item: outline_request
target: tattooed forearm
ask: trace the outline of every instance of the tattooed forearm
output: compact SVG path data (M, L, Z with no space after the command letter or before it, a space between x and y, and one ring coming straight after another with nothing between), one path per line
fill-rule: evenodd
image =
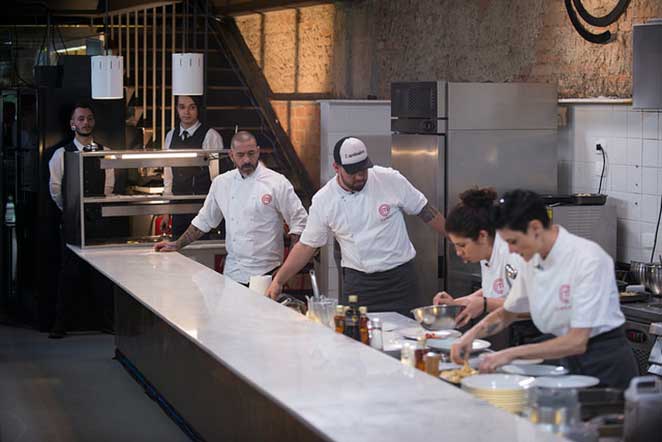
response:
M178 238L176 242L177 246L177 249L180 249L195 241L204 235L206 233L191 224L185 232Z
M425 223L428 223L433 220L436 216L440 214L440 212L433 206L428 203L424 207L418 215Z

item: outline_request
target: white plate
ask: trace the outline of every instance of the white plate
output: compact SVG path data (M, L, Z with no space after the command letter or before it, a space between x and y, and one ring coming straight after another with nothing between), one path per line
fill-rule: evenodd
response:
M450 351L451 346L459 339L457 338L448 338L444 339L428 339L426 342L428 346L434 349L445 351ZM487 341L479 339L475 339L472 344L472 352L481 351L486 349L490 347L491 343Z
M566 376L544 377L537 378L535 384L537 387L550 388L585 388L594 386L599 384L600 380L596 377L579 375L570 375Z
M567 374L568 370L564 367L551 365L515 365L509 364L500 368L504 373L538 377L545 376L559 376Z
M389 332L397 329L397 324L391 322L385 321L382 324L382 328L383 332Z
M456 364L452 362L440 362L439 369L440 367L440 371L444 371L458 369L463 368L463 364ZM478 369L480 362L480 357L473 357L468 360L469 365L471 368Z
M511 361L510 365L525 365L536 364L540 364L544 361L541 357L536 359L515 359Z
M502 374L479 374L470 377L464 378L461 383L462 387L474 390L486 390L490 391L503 390L521 390L533 386L536 378L518 375Z
M426 334L434 334L441 339L450 338L455 338L459 337L463 334L456 330L441 330L433 332L424 329L421 327L418 326L414 327L409 327L401 329L396 330L397 333L408 339L416 340L420 337Z

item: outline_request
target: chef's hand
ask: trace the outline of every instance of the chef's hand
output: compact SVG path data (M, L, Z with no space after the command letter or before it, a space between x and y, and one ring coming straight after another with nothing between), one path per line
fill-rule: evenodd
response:
M178 251L177 243L174 241L163 241L156 243L154 246L154 250L158 252L174 252Z
M168 214L163 214L161 219L160 226L160 231L164 234L168 231L170 219L170 215Z
M433 303L434 305L445 304L453 304L455 300L454 299L451 295L444 291L436 294L433 299Z
M507 348L506 350L504 350L492 353L486 353L480 356L480 360L479 371L482 373L490 373L494 372L498 368L511 362L513 358Z
M277 282L273 279L272 281L265 294L265 295L270 297L272 299L277 299L280 295L282 291L282 285Z
M455 317L457 327L462 327L469 323L470 320L479 316L483 313L484 303L482 296L466 296L455 300L455 305L462 305L466 307Z
M451 347L451 352L450 354L452 362L458 364L462 364L468 359L471 352L473 342L474 338L471 334L467 333L455 342Z

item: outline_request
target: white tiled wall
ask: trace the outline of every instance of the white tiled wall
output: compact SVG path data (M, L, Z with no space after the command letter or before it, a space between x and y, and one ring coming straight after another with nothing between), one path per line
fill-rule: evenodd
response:
M662 191L662 112L637 111L626 105L568 105L567 126L559 129L559 180L560 192L597 192L603 156L594 148L598 142L602 143L608 157L601 193L607 193L611 202L617 205L618 227L618 261L624 261L650 259ZM662 254L662 235L661 231L655 255Z

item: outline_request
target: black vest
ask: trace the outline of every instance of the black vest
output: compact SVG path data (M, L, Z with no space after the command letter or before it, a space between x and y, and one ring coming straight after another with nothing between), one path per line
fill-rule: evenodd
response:
M100 168L100 161L101 157L85 157L83 160L83 186L84 196L104 196L105 179L105 170ZM66 152L77 152L78 150L73 141L63 147ZM103 150L103 146L97 143L97 150ZM63 183L65 178L63 176ZM63 186L64 189L67 186ZM66 178L66 173L64 175Z
M173 182L172 183L172 194L208 194L211 184L208 166L193 166L191 167L172 167ZM170 149L202 149L202 145L205 137L209 129L206 125L202 124L195 132L192 136L183 141L180 135L180 128L174 129L170 145Z

